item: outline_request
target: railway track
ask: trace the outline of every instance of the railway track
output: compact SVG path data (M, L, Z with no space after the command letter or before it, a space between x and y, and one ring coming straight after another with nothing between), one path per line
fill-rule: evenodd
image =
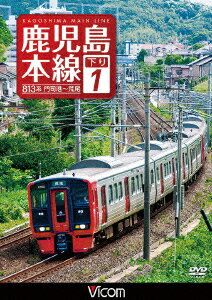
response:
M141 121L139 117L140 116L137 116L136 112L134 112L129 103L127 103L128 115L129 118L132 124L134 124L134 125L139 123L140 124L144 126L144 125ZM142 129L141 128L137 128L137 131L140 137L141 137L141 141L145 142L144 141L144 134Z
M80 254L64 260L64 256L60 254L55 254L35 264L0 279L0 283L29 283L41 277L51 273L58 270L67 265L73 263L77 260L82 256L83 257L88 255L96 251L101 248L105 247L107 244L111 244L122 236L130 232L134 229L137 228L143 224L143 219L140 219L137 224L134 225L117 234L108 240L106 240L97 245L86 253ZM156 211L151 212L151 218L155 217L156 215L171 204L171 201L167 203L162 207L158 207Z
M168 132L171 130L172 130L172 121L168 121L163 118L156 113L153 109L150 109L150 118L152 123L154 123L154 127L156 128L152 128L152 138L157 136L159 129ZM135 91L131 90L130 91L129 96L131 97L129 98L128 99L128 103L132 105L138 109L142 109L139 115L140 120L144 120L144 113L142 113L142 111L144 112L145 110L145 105L144 101L138 93L135 94ZM139 100L138 98L139 95Z
M9 247L15 244L23 241L26 240L32 236L30 226L19 231L1 238L0 239L0 250L4 249L5 248Z
M67 259L62 261L63 262L55 260L56 258L60 259L60 255L59 254L55 254L37 263L10 275L7 276L0 280L0 283L7 283L11 282L20 283L24 283L31 282L36 279L47 274L56 270L62 267L75 261L76 260L76 256Z

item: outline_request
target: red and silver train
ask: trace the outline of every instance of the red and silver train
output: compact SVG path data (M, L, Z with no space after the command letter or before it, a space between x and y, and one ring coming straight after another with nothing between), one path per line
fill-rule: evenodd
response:
M97 241L104 238L110 238L117 232L138 222L138 218L142 215L144 204L144 151L135 149L115 157L104 156L87 159L75 164L67 171L36 180L28 185L28 191L30 218L30 223L33 235L37 240L41 253L46 254L58 253L67 251L75 253L80 252L85 252L92 248ZM173 196L173 189L176 182L177 148L177 142L170 139L164 142L156 141L150 141L150 154L151 208L154 209L164 205ZM207 151L206 124L203 118L190 114L183 122L182 163L182 183L186 185L192 181L204 163ZM145 146L141 144L141 149Z

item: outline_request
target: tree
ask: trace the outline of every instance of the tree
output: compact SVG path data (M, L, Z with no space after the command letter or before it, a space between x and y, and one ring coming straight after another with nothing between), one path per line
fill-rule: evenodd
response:
M182 56L178 55L174 55L175 54L171 55L167 55L165 59L165 63L166 65L181 64L182 62L182 58L183 60Z
M189 46L189 50L193 50L194 51L199 49L205 46L203 45L205 44L196 43L190 47Z
M10 32L5 22L2 17L1 15L0 18L0 62L4 61L4 60L3 56L6 50L6 46L7 48L12 42L13 41L13 37Z
M137 57L139 63L140 62L144 62L144 57L148 55L147 51L143 49L142 48Z
M159 60L158 58L156 62L157 64L158 65L162 65L163 63L163 59L161 57Z
M30 114L23 116L23 118L19 120L19 127L25 131L29 132L32 136L36 137L39 141L47 142L51 142L55 134L53 126L51 123L51 119L52 111L54 107L54 102L53 100L35 99L24 99L22 101L24 105Z
M12 168L12 161L6 158L3 158L0 162L0 184L1 188L5 188L7 190L6 191L15 189L16 188L24 187L25 189L26 185L30 182L30 175L29 170L22 171L19 169Z
M61 131L62 133L62 139L65 139L74 128L74 127L68 125L74 124L75 107L73 99L55 99L54 102L55 105L53 115L56 119L57 117L57 125L55 125L55 128L62 127Z
M40 142L35 138L31 136L27 136L22 134L18 134L15 136L12 134L6 134L0 137L0 156L4 158L5 156L9 156L9 158L12 162L11 168L19 169L23 171L30 170L30 175L34 177L38 177L39 171L39 163L41 163L42 169L42 176L45 176L59 172L60 172L65 168L69 168L74 160L72 157L61 148L59 150L59 145L55 142L43 143L45 142Z
M159 86L159 82L160 83L160 87L164 79L163 65L151 65L142 64L141 62L140 66L141 71L142 69L142 73L150 73L151 82L151 86Z
M198 59L195 57L187 57L182 60L182 64L188 64Z

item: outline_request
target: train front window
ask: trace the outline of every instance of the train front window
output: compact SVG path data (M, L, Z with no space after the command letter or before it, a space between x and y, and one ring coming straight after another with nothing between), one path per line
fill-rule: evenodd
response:
M47 190L45 186L46 185L36 185L31 187L31 196L32 208L39 208L44 209L42 208L47 208Z
M81 180L75 180L71 181L71 197L73 205L73 216L74 228L77 229L88 229L90 225L90 213L89 202L88 187L88 183Z
M59 191L55 193L56 212L57 218L57 222L62 223L66 221L65 206L65 196L64 192L61 192Z
M76 180L76 181L72 183L71 188L71 193L72 199L74 206L83 205L87 204L87 206L89 202L88 191L88 184L85 182L78 180Z

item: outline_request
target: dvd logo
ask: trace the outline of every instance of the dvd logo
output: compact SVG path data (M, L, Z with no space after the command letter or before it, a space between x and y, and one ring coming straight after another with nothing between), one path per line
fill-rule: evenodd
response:
M121 298L125 298L125 289L121 288L101 288L101 286L88 286L88 289L91 297L94 298L96 295L99 299L101 297L105 298L107 297L114 298L112 297Z
M202 276L206 275L207 268L205 267L199 267L201 268L195 267L190 267L189 271L189 275L198 276Z

